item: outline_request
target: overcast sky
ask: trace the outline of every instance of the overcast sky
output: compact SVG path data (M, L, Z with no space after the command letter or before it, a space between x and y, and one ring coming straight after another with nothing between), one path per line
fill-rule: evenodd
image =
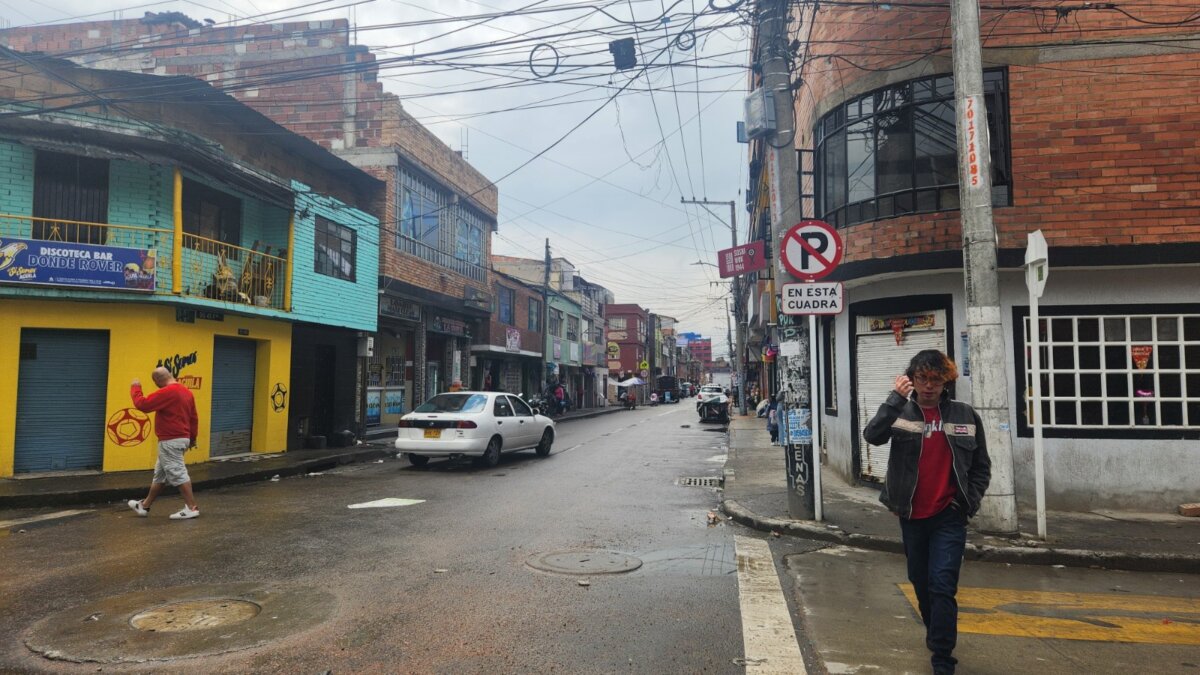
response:
M716 263L715 250L729 247L728 206L682 206L679 199L737 200L738 240L745 240L746 147L735 142L745 91L749 31L739 14L710 10L707 0L414 0L375 0L344 8L351 0L336 0L269 18L308 19L347 18L360 28L356 42L375 48L380 58L441 53L381 73L385 89L402 97L406 109L452 148L464 150L471 164L499 185L499 231L492 241L496 253L540 258L547 236L554 255L569 258L586 278L611 288L619 302L631 302L679 319L681 329L713 337L715 355L726 355L725 286L713 267L690 265L697 260ZM148 3L125 0L0 0L0 27L73 20L132 19L147 11L181 11L198 20L250 22L262 14L311 4L311 0L218 0ZM638 41L638 67L617 73L607 43L625 36ZM570 5L576 10L432 23L427 22L527 9L542 10ZM512 175L505 176L560 139L560 143ZM395 23L420 24L382 29L372 27Z

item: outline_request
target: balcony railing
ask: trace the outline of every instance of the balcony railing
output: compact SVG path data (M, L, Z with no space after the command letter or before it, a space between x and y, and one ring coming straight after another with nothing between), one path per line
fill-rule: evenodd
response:
M396 249L448 269L467 278L480 282L486 281L486 269L480 266L458 258L451 254L405 236L396 236Z
M182 291L187 295L281 310L285 309L284 285L287 258L256 250L258 245L248 249L190 234L183 233Z
M268 246L262 251L257 243L249 249L190 234L183 233L182 271L180 287L183 295L224 301L286 311L285 286L287 260L285 250L274 256ZM156 266L154 293L171 294L174 287L172 275L173 230L0 214L0 240L10 237L37 240L154 250Z

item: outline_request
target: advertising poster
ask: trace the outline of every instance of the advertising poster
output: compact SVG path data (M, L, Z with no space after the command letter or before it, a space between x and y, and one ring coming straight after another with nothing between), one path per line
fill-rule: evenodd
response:
M377 390L375 391L368 391L366 395L366 424L379 424L381 421L381 392Z
M389 390L384 392L384 413L391 415L401 415L404 411L404 394L403 390Z
M152 249L137 249L97 245L3 237L0 241L0 282L33 285L48 285L149 292L155 290L156 276L156 251Z

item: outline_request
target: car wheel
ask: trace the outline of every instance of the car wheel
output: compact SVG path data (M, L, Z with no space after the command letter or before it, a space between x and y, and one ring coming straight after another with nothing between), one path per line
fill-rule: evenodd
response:
M484 454L477 459L478 464L488 468L495 467L499 462L501 452L501 440L497 437L493 437L489 443Z
M429 461L429 457L421 455L407 454L407 458L411 465L418 467L422 467L426 465Z
M550 455L553 441L553 432L547 428L543 433L541 440L536 447L536 453L538 456L545 457Z

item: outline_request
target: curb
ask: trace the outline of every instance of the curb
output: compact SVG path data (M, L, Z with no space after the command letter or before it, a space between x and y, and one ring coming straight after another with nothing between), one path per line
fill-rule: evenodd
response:
M281 477L291 476L334 468L340 465L361 462L395 456L395 451L388 448L373 447L344 453L306 460L280 467L261 467L242 473L206 479L194 482L194 489L199 490L242 484L265 480L277 475ZM0 496L0 508L29 508L55 506L101 504L142 497L146 491L147 485L90 489L71 492Z
M1124 551L1096 551L1084 549L1052 548L1038 548L1022 546L996 546L967 543L964 558L977 561L1027 565L1061 565L1071 567L1098 568L1140 572L1185 573L1195 574L1200 568L1200 556L1183 554L1135 553ZM818 524L812 521L800 521L760 516L733 500L722 500L721 509L735 522L760 531L786 533L806 538L860 548L893 553L903 553L903 545L899 538L849 533L832 526Z

